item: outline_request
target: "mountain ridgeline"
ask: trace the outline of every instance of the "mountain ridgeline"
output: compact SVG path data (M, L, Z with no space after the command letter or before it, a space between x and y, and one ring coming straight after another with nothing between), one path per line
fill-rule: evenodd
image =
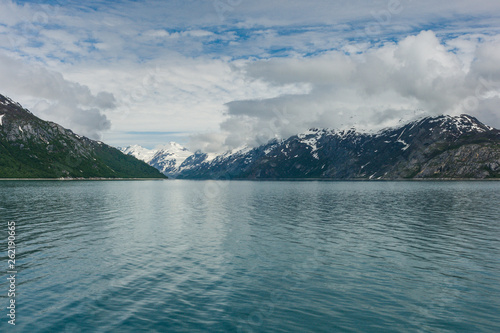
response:
M101 142L82 137L55 123L41 120L17 103L0 94L0 178L166 178L166 175L181 179L382 179L500 179L500 131L482 123L469 115L428 117L397 128L384 130L375 134L361 133L354 130L338 131L327 129L312 129L284 140L274 140L260 147L235 150L220 154L192 153L180 145L172 142L156 150L150 150L137 146L131 146L120 151Z
M211 155L199 152L186 156L186 150L180 160L170 151L163 158L175 161L176 167L172 169L155 166L167 174L180 179L329 179L337 180L352 179L368 180L383 179L489 179L500 178L500 131L483 124L475 118L467 115L429 117L415 121L398 128L384 130L375 134L361 133L354 130L346 131L339 131L324 129L312 129L304 133L279 141L273 141L257 148L238 150L218 155ZM156 152L155 159L162 160L162 152Z
M0 95L0 178L141 178L167 178L162 173L144 162L122 153L118 150L103 143L80 136L67 129L55 123L41 120L17 103L6 97Z
M175 177L179 172L182 164L186 158L190 157L193 153L183 147L179 143L171 142L156 149L151 150L137 145L130 146L121 150L124 154L131 155L143 161L156 168L169 177Z

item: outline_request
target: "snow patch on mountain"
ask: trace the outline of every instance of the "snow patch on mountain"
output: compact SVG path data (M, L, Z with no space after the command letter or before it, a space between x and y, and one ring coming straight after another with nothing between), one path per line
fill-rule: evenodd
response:
M15 104L10 98L6 97L5 96L3 100L0 100L0 105L8 105Z
M167 144L159 147L154 155L152 159L158 163L169 164L169 162L173 162L170 165L176 168L179 168L185 160L187 158L193 154L186 148L179 144L174 142L171 142Z
M157 150L151 150L143 147L139 145L133 145L122 149L120 149L124 154L133 156L140 160L141 160L149 164L149 163L157 152Z
M382 173L371 174L378 167L385 170L394 164L396 169L401 154L403 159L413 155L420 158L419 151L427 148L429 140L443 140L444 143L459 140L463 134L488 132L493 129L483 124L473 117L464 115L460 116L443 116L423 118L396 128L387 128L378 132L366 133L351 129L338 130L313 128L289 138L271 141L259 147L240 147L220 154L199 152L193 153L174 141L153 151L136 145L121 150L145 161L170 177L201 179L237 177L241 176L258 178L267 177L285 178L298 176L296 170L300 170L299 177L359 177L373 179L383 178ZM402 173L411 171L394 169L391 177L400 177ZM346 167L341 172L339 168L347 165L352 167ZM362 170L356 175L352 170ZM411 168L415 168L412 163Z
M403 149L402 147L401 150L405 151L411 146L404 141L405 140L398 139L399 140L395 141L404 145Z
M134 145L120 149L124 153L135 157L143 161L156 168L166 175L174 178L181 170L181 166L187 158L193 155L188 149L175 142L169 142L169 143L158 147L155 149L148 149L138 145Z

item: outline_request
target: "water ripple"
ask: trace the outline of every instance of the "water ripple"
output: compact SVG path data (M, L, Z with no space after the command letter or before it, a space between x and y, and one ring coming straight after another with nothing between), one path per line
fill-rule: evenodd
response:
M19 330L29 332L203 332L209 331L246 332L423 332L499 332L500 294L500 192L496 183L438 182L331 182L200 182L184 181L146 182L0 182L0 210L3 218L16 221L18 227L19 307ZM3 252L0 258L5 263L7 258Z

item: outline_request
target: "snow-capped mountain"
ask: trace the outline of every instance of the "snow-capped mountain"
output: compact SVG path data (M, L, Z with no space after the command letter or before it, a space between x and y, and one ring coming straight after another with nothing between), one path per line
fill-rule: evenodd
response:
M363 133L353 130L312 129L284 140L275 140L256 148L242 148L217 155L198 152L192 153L172 142L167 149L150 152L142 148L129 149L127 153L140 156L147 162L161 170L167 175L185 179L384 179L443 178L500 178L500 131L483 124L473 117L466 115L459 116L444 116L423 118L400 127L383 130L377 133Z
M174 178L179 173L181 164L189 157L194 154L180 144L173 142L168 143L168 144L161 146L156 149L148 149L138 145L129 146L120 150L127 155L131 155L143 161L156 168L166 175Z
M186 159L177 178L256 179L293 179L297 178L340 179L398 179L421 178L500 178L500 131L483 124L473 117L465 115L453 116L428 117L410 123L398 128L387 129L374 134L358 132L354 130L338 131L327 129L312 129L284 140L270 142L265 145L241 153L220 155L209 162L203 160L203 154L196 154Z
M120 149L124 154L133 156L140 160L141 160L149 164L153 157L156 153L158 151L154 150L151 150L143 147L139 145L134 145L123 148L125 149L120 148Z

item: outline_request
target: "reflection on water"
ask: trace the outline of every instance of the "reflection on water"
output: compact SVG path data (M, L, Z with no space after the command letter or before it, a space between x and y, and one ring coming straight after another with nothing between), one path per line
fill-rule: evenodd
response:
M16 220L18 227L18 314L16 330L30 332L204 332L208 331L273 332L423 332L499 332L500 294L500 183L492 182L203 182L181 181L60 182L2 181L0 185L0 223L5 226L8 220ZM1 292L1 303L8 304L6 293ZM2 330L8 326L4 317L0 324ZM7 290L6 278L2 278L2 289ZM7 263L6 253L2 253L1 262Z

